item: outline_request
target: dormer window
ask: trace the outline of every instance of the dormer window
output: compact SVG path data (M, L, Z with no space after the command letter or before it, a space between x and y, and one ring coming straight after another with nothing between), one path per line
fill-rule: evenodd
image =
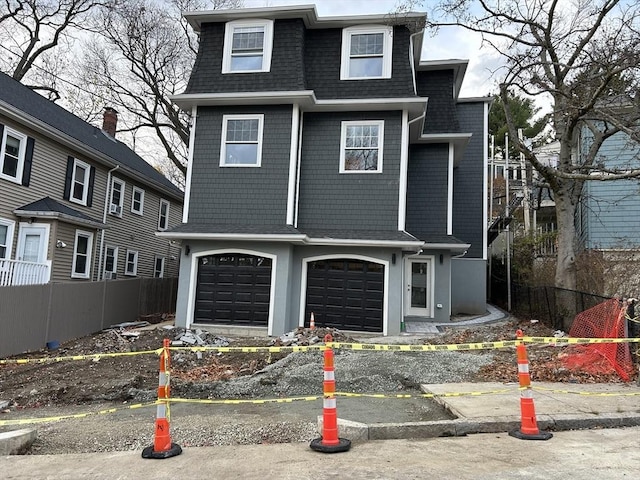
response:
M225 30L225 36L222 73L241 73L264 72L270 71L271 55L273 39L273 20L254 20L252 21L241 21L227 22Z
M342 44L341 80L376 79L391 78L392 64L392 47L393 29L389 26L357 26L343 29Z

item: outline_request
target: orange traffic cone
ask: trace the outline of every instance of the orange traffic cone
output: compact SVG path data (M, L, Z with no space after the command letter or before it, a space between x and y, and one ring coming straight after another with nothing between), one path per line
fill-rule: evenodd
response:
M158 402L155 425L155 431L154 444L144 449L142 453L143 458L163 459L179 455L182 451L181 447L177 444L171 442L169 418L169 405L170 389L169 382L170 360L170 339L164 339L162 352L160 356L160 366L158 396Z
M334 354L332 348L327 348L324 352L324 377L323 388L324 392L323 407L323 429L321 437L313 440L310 445L311 449L323 453L335 453L349 451L351 444L350 440L338 437L337 413L335 391L334 358ZM325 342L332 342L331 335L325 335Z
M509 432L509 435L520 439L535 440L547 440L553 437L552 433L539 430L537 423L533 397L532 393L528 358L524 342L520 342L517 346L517 355L519 383L521 391L521 429ZM516 332L517 339L521 339L523 335L522 329Z
M309 328L312 330L316 329L315 328L315 322L314 313L312 312L310 316L310 324Z

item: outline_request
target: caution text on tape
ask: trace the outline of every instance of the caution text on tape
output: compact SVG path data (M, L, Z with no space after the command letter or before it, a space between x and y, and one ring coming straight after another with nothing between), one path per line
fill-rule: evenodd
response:
M78 355L54 357L25 358L19 359L0 359L0 365L7 364L47 363L53 363L65 361L92 360L99 360L102 358L107 358L131 356L153 354L158 355L163 349L158 349L154 350L131 352L124 352L106 353L82 355Z
M96 415L112 414L118 411L142 408L157 405L158 401L136 404L129 405L125 407L118 407L100 410L98 411L64 415L45 417L21 419L9 420L0 420L0 426L6 426L23 425L39 423L50 423L67 419L78 419Z

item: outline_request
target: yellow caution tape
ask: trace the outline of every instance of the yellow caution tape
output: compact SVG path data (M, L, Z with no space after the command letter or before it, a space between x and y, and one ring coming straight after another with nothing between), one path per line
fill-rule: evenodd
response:
M241 404L256 404L279 403L291 403L299 401L314 401L323 398L323 396L306 396L302 397L281 398L275 399L256 399L252 400L246 399L197 399L171 398L170 403L188 403L211 404L230 404L234 405Z
M556 393L577 395L584 396L599 396L603 397L626 396L640 396L640 391L636 392L598 392L576 391L567 390L551 388L532 386L531 388L534 390Z
M586 344L618 343L636 343L640 342L640 338L595 338L551 337L522 337L522 341L525 343L539 343L559 345Z
M99 360L103 358L154 354L158 355L162 350L161 347L160 349L154 350L131 352L103 353L99 354L80 355L53 357L28 358L24 359L4 359L0 360L0 365L5 364L16 364L39 363L53 363L65 361L88 360Z
M523 342L519 340L512 340L508 341L485 342L475 343L454 344L434 345L411 345L371 344L347 343L336 342L327 343L328 346L334 347L340 349L346 349L362 351L389 351L410 352L433 351L448 351L471 350L496 349L516 346Z
M405 399L406 398L425 398L448 397L475 396L510 393L517 390L517 388L511 388L507 389L503 389L486 391L455 392L435 393L411 394L367 394L343 392L335 392L334 396L349 397L383 398Z
M300 352L312 350L324 351L331 347L327 344L315 344L317 345L301 346L286 346L250 347L246 346L232 347L204 346L178 347L170 347L169 349L173 351L211 352L224 353L269 353L292 352Z
M21 425L39 423L48 423L68 419L74 419L83 418L95 415L109 414L124 410L142 408L157 405L158 401L141 404L134 404L124 407L119 407L106 409L94 412L89 412L56 416L26 419L6 420L0 420L0 426L4 426Z

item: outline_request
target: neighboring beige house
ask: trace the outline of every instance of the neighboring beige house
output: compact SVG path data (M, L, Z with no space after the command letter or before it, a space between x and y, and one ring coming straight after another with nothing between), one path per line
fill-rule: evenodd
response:
M103 128L98 128L80 119L4 74L0 74L0 286L67 281L87 281L134 277L177 277L180 246L167 239L157 237L155 233L179 224L182 216L183 194L178 188L124 144L115 139L117 112L109 108L105 109Z

